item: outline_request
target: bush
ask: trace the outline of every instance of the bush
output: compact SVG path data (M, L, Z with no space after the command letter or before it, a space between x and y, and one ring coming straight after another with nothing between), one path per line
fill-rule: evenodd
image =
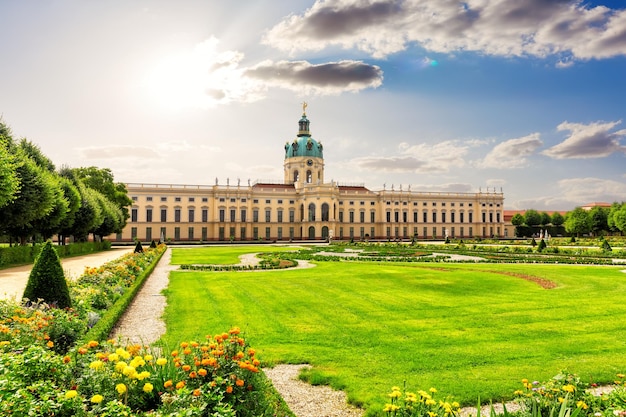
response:
M52 241L47 241L37 258L29 276L26 288L22 297L31 301L42 300L49 304L54 305L62 309L71 307L71 301L68 287L60 261L56 251L52 245Z
M134 251L134 253L141 253L143 252L143 248L141 242L139 241L137 241Z

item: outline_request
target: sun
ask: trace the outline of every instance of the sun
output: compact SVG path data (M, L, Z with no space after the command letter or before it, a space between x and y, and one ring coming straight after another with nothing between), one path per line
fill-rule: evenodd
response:
M212 37L189 49L163 58L151 67L144 81L145 86L151 100L160 106L173 110L181 110L191 108L197 108L204 109L232 101L244 99L255 89L250 80L245 79L243 75L244 69L240 68L239 64L243 57L242 53L235 51L218 51L217 46L219 42L216 38Z

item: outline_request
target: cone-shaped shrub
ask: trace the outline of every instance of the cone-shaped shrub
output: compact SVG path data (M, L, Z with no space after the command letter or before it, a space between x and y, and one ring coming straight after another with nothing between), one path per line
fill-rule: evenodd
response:
M150 248L156 248L157 246L157 244L155 240L154 239L151 241Z
M71 301L67 284L59 257L50 240L48 240L43 247L35 262L30 274L23 296L29 300L35 302L40 299L49 304L62 308L67 308L71 307Z
M141 253L143 252L143 248L141 242L139 241L137 241L134 251L134 253Z

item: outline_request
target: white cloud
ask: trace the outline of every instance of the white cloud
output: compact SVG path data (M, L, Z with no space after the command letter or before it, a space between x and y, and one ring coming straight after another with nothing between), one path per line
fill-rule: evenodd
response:
M619 141L622 137L626 136L626 130L612 131L621 121L613 122L599 122L587 124L564 122L557 127L557 131L566 131L570 132L569 136L562 142L542 152L543 154L556 159L587 158L594 158L605 157L615 152L626 152L626 147L621 145Z
M271 46L287 51L320 50L332 45L361 50L378 59L406 49L409 44L415 42L430 51L448 53L459 51L476 51L484 54L504 56L530 56L545 57L551 55L560 57L560 66L567 65L568 57L579 59L606 58L626 54L626 10L612 10L603 6L590 7L581 1L522 0L470 0L463 2L455 0L416 0L412 1L344 0L328 1L318 0L303 15L290 15L267 32L263 41Z
M624 201L624 196L626 196L626 183L613 180L590 177L584 178L576 178L564 179L557 182L558 186L561 190L563 198L571 202L576 205L580 205L592 202L599 201L611 203L615 201Z
M524 137L512 139L506 141L498 144L488 153L482 161L477 165L484 168L494 168L507 169L520 168L525 166L529 163L527 157L533 154L537 148L543 144L539 137L540 133L533 133Z
M401 155L387 156L371 156L356 158L352 160L352 164L361 169L382 172L432 173L441 172L447 172L452 168L459 169L465 165L464 157L467 153L467 146L459 141L445 141L434 144L428 144L424 143L415 145L410 145L404 142L400 143L398 147Z

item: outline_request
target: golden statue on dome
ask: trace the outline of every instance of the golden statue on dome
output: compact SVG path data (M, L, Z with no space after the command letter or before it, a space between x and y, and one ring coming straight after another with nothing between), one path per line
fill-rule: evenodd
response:
M308 105L305 100L302 104L303 111L303 115L306 115L306 109Z

